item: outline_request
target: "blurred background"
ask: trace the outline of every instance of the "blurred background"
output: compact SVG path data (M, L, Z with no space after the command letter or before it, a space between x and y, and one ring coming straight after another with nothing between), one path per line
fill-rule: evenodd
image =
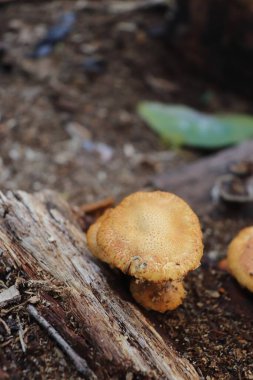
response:
M19 189L34 191L49 188L57 190L73 203L78 204L109 196L119 197L137 189L152 186L152 179L155 175L171 170L202 155L210 154L216 146L209 148L182 139L171 145L170 137L155 132L138 110L139 104L144 101L160 102L169 105L180 104L205 113L201 116L223 112L252 114L253 8L251 1L241 0L221 1L184 0L88 1L24 1L0 0L0 190ZM187 115L177 114L176 126L187 123ZM209 131L205 137L206 142L213 133ZM237 140L248 138L248 134Z

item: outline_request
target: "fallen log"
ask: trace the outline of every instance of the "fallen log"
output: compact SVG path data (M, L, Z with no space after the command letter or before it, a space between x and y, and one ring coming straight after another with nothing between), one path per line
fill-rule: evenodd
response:
M86 245L86 238L75 218L68 204L53 192L47 191L33 195L20 191L10 192L6 195L0 194L0 247L5 255L16 267L21 268L28 278L33 281L41 281L58 288L65 307L63 308L59 300L52 297L45 287L39 294L41 301L36 307L28 307L29 312L46 328L50 329L51 324L59 336L58 340L65 339L68 343L66 351L70 345L76 352L71 354L81 365L81 372L87 378L109 379L118 377L144 379L198 379L199 377L192 365L185 359L179 356L168 341L163 339L124 290L120 276L91 256ZM72 316L80 327L77 332L68 322Z
M218 177L227 171L228 164L236 161L253 160L253 141L249 141L234 147L222 151L190 164L185 165L175 171L160 174L153 179L154 186L159 189L168 191L175 192L184 199L200 214L204 212L207 213L214 205L211 196L211 192L217 178Z

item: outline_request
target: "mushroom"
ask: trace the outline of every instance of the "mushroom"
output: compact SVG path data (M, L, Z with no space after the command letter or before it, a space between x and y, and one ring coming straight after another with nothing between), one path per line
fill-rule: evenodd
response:
M116 208L108 210L87 232L87 241L90 249L96 257L127 274L133 277L130 288L134 298L145 307L162 312L176 308L182 301L185 296L182 280L188 272L198 267L203 253L202 234L198 218L186 202L174 194L158 191L152 192L137 192L126 197Z
M247 288L249 291L253 292L253 226L242 229L238 234L231 242L228 248L227 257L227 264L229 272L231 273L242 286Z

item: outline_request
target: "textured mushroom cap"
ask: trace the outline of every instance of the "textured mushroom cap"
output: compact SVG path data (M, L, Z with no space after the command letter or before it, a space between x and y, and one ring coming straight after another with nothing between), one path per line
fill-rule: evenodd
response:
M99 225L95 227L95 231L97 247L93 253L102 260L128 274L140 279L157 282L182 279L189 271L198 267L203 253L202 234L198 218L185 201L173 194L158 191L154 192L137 192L127 197L103 219L99 219ZM88 235L88 243L91 250L93 246L89 242L90 229Z
M103 221L105 220L112 210L113 209L107 209L96 221L96 222L91 225L87 233L87 243L89 248L93 254L94 256L99 257L99 248L97 244L97 234L100 227Z
M163 313L169 310L173 310L177 308L183 301L186 295L186 293L182 282L174 281L170 281L159 283L155 283L147 281L143 281L132 279L130 286L130 290L135 300L147 309L151 309Z
M242 229L237 236L233 239L228 248L227 259L228 268L230 272L237 280L241 285L245 287L253 293L253 226Z

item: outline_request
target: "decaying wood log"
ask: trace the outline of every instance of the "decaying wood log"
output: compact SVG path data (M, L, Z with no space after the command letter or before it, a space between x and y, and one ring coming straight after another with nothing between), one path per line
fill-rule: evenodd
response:
M48 307L41 303L35 307L72 346L81 358L86 360L90 369L100 379L118 378L122 376L126 378L165 379L199 379L198 374L189 362L178 355L167 341L163 339L146 318L124 290L120 275L94 259L87 250L85 234L81 230L68 204L54 193L47 191L33 195L23 192L10 192L6 195L0 194L0 247L11 261L25 272L29 279L44 281L52 284L59 283L63 284L61 294L66 304L67 313L55 299L45 290L39 293L42 300L46 300ZM81 327L80 332L73 331L67 322L70 316L74 316Z
M216 178L220 175L226 172L228 164L232 162L244 160L253 160L253 141L249 141L238 146L227 149L191 164L186 165L181 168L178 168L176 172L174 171L159 175L154 178L153 182L156 187L160 189L175 192L184 199L201 214L202 212L206 212L214 206L211 196L211 191L215 183Z

